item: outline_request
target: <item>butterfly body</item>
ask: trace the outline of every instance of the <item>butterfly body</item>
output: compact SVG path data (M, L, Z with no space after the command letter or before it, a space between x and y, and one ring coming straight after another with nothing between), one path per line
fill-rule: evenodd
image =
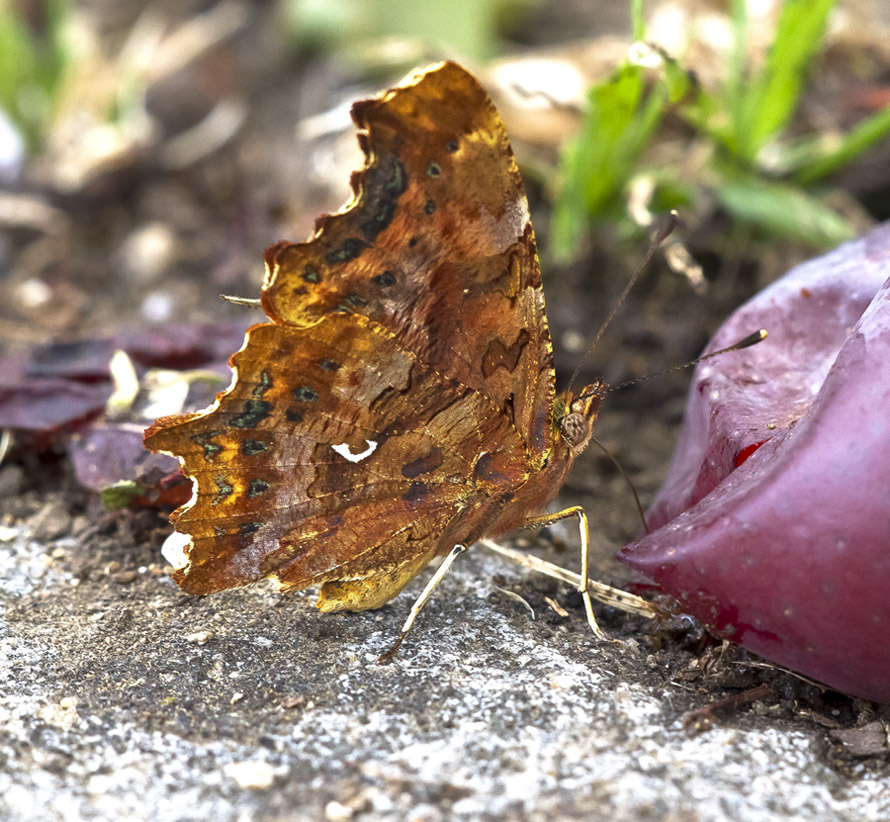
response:
M321 218L310 242L277 244L268 249L261 303L271 321L250 328L244 347L231 358L236 379L208 411L160 419L145 433L148 447L178 455L196 487L193 499L170 518L188 540L187 565L174 576L185 590L203 595L274 575L287 590L322 584L318 605L324 610L361 610L385 604L434 557L530 523L534 513L557 494L575 458L588 443L603 393L600 384L558 398L535 244L526 199L504 128L488 96L473 77L454 63L444 63L353 109L368 166L353 177L354 199L341 212Z

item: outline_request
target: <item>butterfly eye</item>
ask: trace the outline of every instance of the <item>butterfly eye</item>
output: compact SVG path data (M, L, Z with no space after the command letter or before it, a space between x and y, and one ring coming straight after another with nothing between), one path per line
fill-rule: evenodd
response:
M584 415L580 413L574 412L565 416L560 423L560 432L569 445L574 448L586 444L590 431L590 427L588 422Z

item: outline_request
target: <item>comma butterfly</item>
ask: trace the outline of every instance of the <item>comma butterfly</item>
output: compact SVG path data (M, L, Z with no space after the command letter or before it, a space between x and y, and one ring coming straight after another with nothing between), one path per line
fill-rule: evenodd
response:
M250 328L243 348L232 357L235 380L208 411L159 419L145 434L147 447L179 456L195 487L193 498L170 517L187 542L187 564L173 575L187 593L207 594L274 575L286 591L321 584L318 607L325 611L372 609L389 601L434 558L519 527L540 526L570 517L578 518L582 541L581 587L591 625L598 634L587 591L587 520L580 506L537 517L533 513L557 495L573 462L589 442L605 388L600 382L558 396L535 240L520 176L500 117L485 90L464 68L448 61L417 74L377 98L356 103L352 110L367 166L352 177L353 198L341 212L319 218L314 238L304 243L281 242L267 249L261 304L271 321Z

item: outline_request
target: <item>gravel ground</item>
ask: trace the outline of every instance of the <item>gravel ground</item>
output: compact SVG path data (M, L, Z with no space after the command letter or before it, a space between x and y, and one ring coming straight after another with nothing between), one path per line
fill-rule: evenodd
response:
M886 752L856 757L831 730L888 720L887 710L803 687L788 675L772 673L770 698L716 717L714 726L697 734L684 727L684 712L753 683L764 672L751 661L713 648L702 657L655 633L641 621L606 610L600 616L614 642L599 643L588 633L579 599L567 587L510 566L477 548L461 559L426 609L393 665L378 667L374 659L395 635L421 580L381 612L323 616L307 593L285 598L263 584L202 599L185 596L153 560L157 553L147 544L123 550L118 519L83 557L83 545L65 535L45 545L33 538L29 524L3 530L0 557L4 609L0 632L0 818L21 821L131 818L138 820L347 819L876 820L890 819ZM568 612L561 616L543 597Z

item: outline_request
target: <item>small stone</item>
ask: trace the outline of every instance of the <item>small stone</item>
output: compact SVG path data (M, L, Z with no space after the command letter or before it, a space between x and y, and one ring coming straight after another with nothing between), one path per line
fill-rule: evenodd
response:
M156 281L172 263L177 251L176 237L169 225L161 222L152 222L143 225L131 232L121 245L118 255L120 268L124 275L136 282L143 285Z
M149 293L145 296L141 304L140 309L142 316L147 320L157 323L167 321L171 317L176 306L175 300L169 292L160 290L156 290Z
M244 693L238 692L233 693L230 699L230 704L234 705L244 699Z
M348 822L353 818L354 814L353 810L348 806L335 800L327 803L324 810L325 818L326 822Z
M121 563L117 561L109 561L103 568L103 572L106 576L110 576L116 573L121 570Z
M883 725L880 721L873 721L863 726L855 728L830 731L830 735L842 743L847 752L854 756L860 757L879 756L886 754L888 750L888 737Z
M123 570L111 574L111 579L114 583L122 585L129 584L133 582L137 577L139 573L135 570Z
M50 501L28 519L27 524L31 532L31 537L38 542L43 542L55 539L69 532L71 524L71 517L62 501Z
M228 764L224 769L226 776L233 780L239 787L258 790L265 790L272 786L274 779L274 768L268 763L263 761L242 761Z
M204 645L212 638L213 634L211 631L207 630L196 631L185 636L186 641L195 644Z

